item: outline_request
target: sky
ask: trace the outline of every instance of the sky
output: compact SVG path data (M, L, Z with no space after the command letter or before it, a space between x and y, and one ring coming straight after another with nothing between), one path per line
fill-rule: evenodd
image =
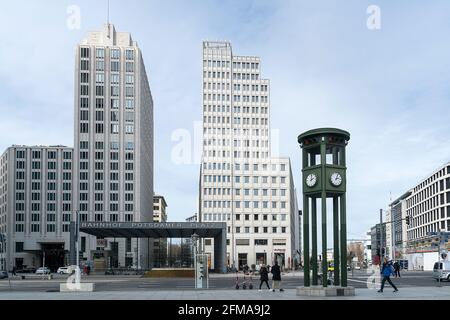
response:
M307 130L320 127L337 127L351 132L351 139L347 148L347 217L349 238L361 238L379 219L379 211L442 165L450 161L450 41L445 40L450 33L450 1L388 0L307 1L301 0L203 0L129 1L110 0L110 20L119 32L130 32L142 50L154 101L154 191L167 199L169 221L183 221L197 211L199 163L175 163L172 154L177 144L177 132L190 133L192 145L198 145L201 138L194 129L202 119L202 40L231 40L234 54L260 56L262 76L271 80L271 127L279 132L279 155L290 157L298 196L301 201L301 160L297 136ZM75 47L90 31L100 30L107 19L107 1L72 0L68 1L55 0L41 1L24 0L15 2L0 0L0 151L14 144L35 145L73 145L74 83ZM367 10L372 4L380 8L379 29L369 29L366 22L373 14ZM80 10L79 26L70 23L73 16L72 5Z

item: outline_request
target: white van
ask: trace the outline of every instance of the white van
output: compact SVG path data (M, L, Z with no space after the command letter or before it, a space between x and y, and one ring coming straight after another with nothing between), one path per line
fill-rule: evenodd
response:
M437 281L439 281L439 277L441 281L444 280L450 281L450 261L441 261L435 263L433 269L433 278Z

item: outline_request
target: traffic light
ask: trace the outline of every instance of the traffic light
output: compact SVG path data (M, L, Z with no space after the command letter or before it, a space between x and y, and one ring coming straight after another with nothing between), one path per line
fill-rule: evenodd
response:
M407 215L405 219L406 221L406 225L410 225L410 217L408 216Z

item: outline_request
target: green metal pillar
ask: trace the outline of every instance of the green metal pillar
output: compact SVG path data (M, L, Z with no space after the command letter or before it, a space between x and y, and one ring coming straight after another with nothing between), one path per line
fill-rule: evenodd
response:
M340 198L340 221L341 235L340 233L341 239L341 274L342 272L341 281L341 285L344 287L348 286L347 285L347 251L347 247L346 224L346 197L344 193Z
M327 207L326 202L327 198L326 191L326 184L325 186L326 180L325 178L326 174L326 143L323 137L321 144L321 153L322 179L321 205L322 213L322 220L321 218L322 226L322 271L323 287L327 287L328 280L327 274L328 270L327 257Z
M308 197L304 195L303 200L303 242L304 246L303 250L304 258L304 286L309 288L310 284L310 269L309 246L309 199Z
M311 226L312 240L311 238L312 246L311 260L312 264L312 284L314 285L318 285L318 272L317 251L318 253L317 246L317 199L313 197L311 200L312 200L311 212Z
M333 229L334 243L333 249L334 257L334 285L339 287L340 283L340 263L339 230L339 206L338 197L334 195L333 200L333 221L334 231Z

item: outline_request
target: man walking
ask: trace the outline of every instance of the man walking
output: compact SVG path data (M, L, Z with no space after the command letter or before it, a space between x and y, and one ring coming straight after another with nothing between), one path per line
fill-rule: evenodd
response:
M380 290L377 291L379 292L383 292L385 282L388 281L388 282L394 289L394 293L399 291L398 290L397 287L393 284L390 278L391 275L394 274L394 269L391 262L388 261L387 257L385 257L384 260L381 271L381 274L383 277Z
M274 293L276 289L279 289L281 292L284 291L281 287L281 271L280 266L279 266L277 261L274 262L276 263L272 266L271 270L272 276L273 274L272 281L272 290Z

